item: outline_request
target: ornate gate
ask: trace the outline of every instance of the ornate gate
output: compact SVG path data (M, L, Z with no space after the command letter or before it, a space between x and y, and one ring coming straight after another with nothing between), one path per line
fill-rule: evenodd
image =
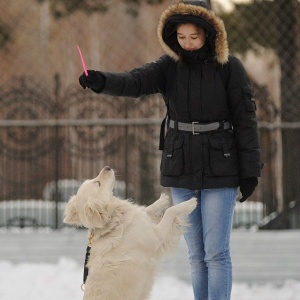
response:
M165 112L163 100L158 96L150 97L146 99L129 99L104 96L72 86L62 93L60 89L59 79L57 75L55 79L54 93L47 88L35 83L32 78L15 78L10 86L3 87L0 92L0 157L1 165L0 174L1 178L0 201L7 200L41 199L58 202L65 201L58 183L68 180L82 180L95 177L103 166L109 165L115 169L118 183L122 186L119 192L124 197L131 197L142 204L150 204L160 192L159 177L159 164L160 154L158 150L159 134L159 124ZM45 195L45 188L54 182L52 193Z

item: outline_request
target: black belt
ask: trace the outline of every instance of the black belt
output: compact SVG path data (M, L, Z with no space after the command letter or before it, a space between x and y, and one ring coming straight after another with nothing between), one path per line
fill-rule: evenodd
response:
M232 128L232 125L230 121L224 121L220 122L215 122L206 124L202 124L198 122L186 123L181 122L177 122L178 126L178 130L192 132L195 136L195 134L199 134L203 132L207 132L212 131L219 129L227 130ZM174 120L170 120L169 127L171 128L175 128L175 122Z

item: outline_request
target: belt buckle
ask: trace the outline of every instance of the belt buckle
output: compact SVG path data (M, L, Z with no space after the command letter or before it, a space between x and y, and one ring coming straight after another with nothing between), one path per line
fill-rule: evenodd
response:
M195 124L199 124L199 122L192 122L192 131L193 135L199 135L200 133L199 132L195 132Z

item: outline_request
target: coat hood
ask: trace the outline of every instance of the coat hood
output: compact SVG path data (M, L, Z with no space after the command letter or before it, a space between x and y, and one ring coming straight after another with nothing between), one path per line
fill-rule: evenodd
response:
M223 21L210 9L204 1L185 1L174 4L168 7L161 15L157 31L159 40L160 43L167 55L176 60L180 60L179 52L180 46L177 40L177 36L176 29L178 24L187 23L192 23L205 29L208 42L211 50L219 63L224 64L228 62L229 53L228 46L227 35Z

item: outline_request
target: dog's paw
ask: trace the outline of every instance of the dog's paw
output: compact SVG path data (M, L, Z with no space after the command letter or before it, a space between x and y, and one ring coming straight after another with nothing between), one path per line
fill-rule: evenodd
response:
M184 212L185 214L189 214L196 208L198 203L197 204L197 199L194 197L189 200L182 203L180 204L184 204Z

